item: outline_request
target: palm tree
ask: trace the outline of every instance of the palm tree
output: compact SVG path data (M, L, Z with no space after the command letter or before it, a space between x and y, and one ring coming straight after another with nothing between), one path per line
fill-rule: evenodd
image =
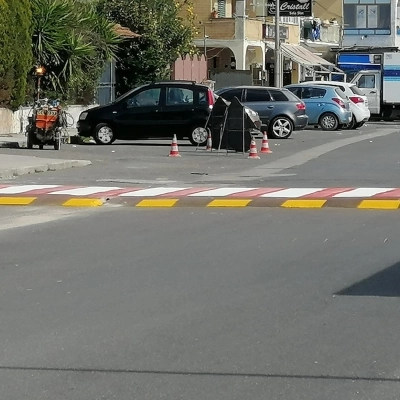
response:
M89 101L93 99L93 92L106 62L115 56L121 39L114 28L114 24L110 22L102 15L97 12L97 1L67 0L32 0L33 24L33 33L32 44L35 63L45 67L47 72L43 84L45 90L58 92L59 96L67 100L71 100L85 95L90 97Z

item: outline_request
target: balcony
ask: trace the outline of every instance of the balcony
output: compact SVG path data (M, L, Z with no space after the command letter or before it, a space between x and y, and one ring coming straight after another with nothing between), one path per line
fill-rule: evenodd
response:
M205 30L200 29L196 39L203 39L204 32L210 39L221 40L232 40L236 38L238 30L237 24L244 23L244 30L246 39L257 41L262 40L263 36L263 25L262 21L254 19L245 19L247 20L231 18L216 18L203 23Z
M314 40L311 25L306 23L306 20L303 27L302 25L301 29L300 34L300 39L308 43L313 42L318 43L322 43L339 44L341 36L341 27L336 24L320 24L320 36L319 40Z

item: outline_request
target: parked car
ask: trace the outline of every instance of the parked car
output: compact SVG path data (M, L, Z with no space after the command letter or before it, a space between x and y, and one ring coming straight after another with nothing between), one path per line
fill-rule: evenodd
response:
M308 123L311 125L320 125L323 130L332 131L340 129L345 125L350 123L352 119L352 113L350 109L350 102L345 95L339 88L320 85L305 85L299 84L297 85L289 85L285 87L302 100L306 106L306 111L309 118Z
M355 129L361 127L365 122L369 120L371 115L370 111L368 107L368 100L366 95L353 83L342 82L332 81L313 81L309 82L303 82L302 85L324 85L336 87L343 91L350 101L350 108L352 112L352 121L345 127L348 129Z
M261 131L267 131L270 138L286 139L291 135L294 130L302 130L307 126L308 120L305 109L305 104L295 96L288 90L269 87L244 86L238 87L228 87L217 90L216 94L229 101L236 97L245 105L258 113L262 123Z
M77 124L78 134L84 137L92 136L98 144L111 144L117 139L127 140L145 138L171 138L175 133L179 139L188 138L193 145L206 141L207 136L205 126L209 115L215 101L214 94L210 88L204 85L189 81L166 81L143 85L128 92L110 104L89 109L81 113Z

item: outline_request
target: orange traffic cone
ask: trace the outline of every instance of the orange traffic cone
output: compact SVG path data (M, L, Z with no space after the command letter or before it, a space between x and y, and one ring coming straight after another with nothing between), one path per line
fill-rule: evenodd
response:
M178 145L177 142L177 138L175 134L174 135L173 140L172 140L170 152L169 157L181 157L179 153Z
M207 142L206 151L212 151L212 138L211 133L209 130L208 133Z
M256 143L255 142L253 138L250 145L250 152L248 158L249 159L260 159L260 157L258 156Z
M269 147L267 134L268 133L264 132L262 142L260 153L272 153L272 152Z

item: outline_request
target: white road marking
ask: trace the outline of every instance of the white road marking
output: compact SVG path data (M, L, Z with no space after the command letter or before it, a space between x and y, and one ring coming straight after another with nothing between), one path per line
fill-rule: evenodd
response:
M332 197L335 198L353 198L370 197L379 194L387 192L396 189L394 188L357 188L346 192L337 194Z
M47 189L51 189L59 187L61 185L21 185L17 186L13 186L0 189L0 194L18 194L27 192L35 190Z
M83 196L88 195L107 192L109 191L121 189L120 187L98 187L95 186L91 187L87 187L71 189L50 192L49 194L54 195L54 194L59 195L60 195Z
M175 188L161 187L159 188L152 188L139 190L125 193L124 193L118 196L120 197L153 197L162 195L187 189L189 188Z
M191 197L223 197L228 196L234 194L243 192L243 195L245 195L245 192L250 191L255 189L256 188L251 188L245 187L247 188L221 188L208 190L197 193L195 193L188 196Z
M259 197L276 198L296 198L312 194L313 193L323 190L323 188L288 188L290 189L286 189L275 192L263 194Z

